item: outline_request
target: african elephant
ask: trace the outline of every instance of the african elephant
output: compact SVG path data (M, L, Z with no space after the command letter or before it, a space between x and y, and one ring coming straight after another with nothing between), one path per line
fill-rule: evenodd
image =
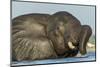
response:
M81 25L80 21L75 17L71 14L67 12L63 11L59 11L61 12L58 12L52 15L48 22L51 23L48 27L49 28L48 30L49 34L48 32L49 37L53 43L54 44L57 46L54 46L55 50L57 54L63 56L68 57L77 55L77 54L79 50L82 55L86 54L86 45L88 41L90 36L91 36L92 32L92 30L90 26L88 25ZM57 37L55 36L57 29L58 31L64 39L63 42L64 40L64 44L62 44L55 40ZM63 47L62 51L61 48L61 47ZM60 45L62 46L59 46Z
M13 59L18 60L16 61L29 60L43 59L50 58L67 57L74 56L78 53L79 49L82 54L85 54L86 50L86 44L91 34L91 28L89 26L85 25L82 26L78 20L73 16L70 14L66 12L61 12L63 11L59 12L58 12L52 15L46 14L39 14L33 13L35 14L30 14L22 15L17 17L12 20L12 55ZM80 34L81 33L83 34Z

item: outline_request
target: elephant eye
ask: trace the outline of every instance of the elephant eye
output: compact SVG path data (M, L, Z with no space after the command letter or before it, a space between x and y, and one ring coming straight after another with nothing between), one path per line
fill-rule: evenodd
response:
M61 28L57 27L57 31L58 30Z

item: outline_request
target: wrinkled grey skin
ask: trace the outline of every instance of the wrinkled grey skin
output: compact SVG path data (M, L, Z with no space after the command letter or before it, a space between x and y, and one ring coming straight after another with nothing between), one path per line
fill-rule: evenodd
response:
M70 57L75 56L79 50L81 54L86 54L86 44L89 39L90 36L92 32L90 27L87 25L81 25L79 21L73 16L69 13L61 11L62 12L58 12L52 15L46 14L30 14L19 16L13 19L12 22L12 54L13 60L21 61L24 60L31 60L44 59L51 58L66 57ZM71 41L75 47L75 49L70 49L68 45L68 42Z
M22 61L23 60L34 60L52 58L56 58L57 56L53 46L52 42L48 39L46 31L47 23L47 21L50 15L46 14L29 14L25 15L19 16L13 19L12 22L12 58L13 58L12 60Z
M59 12L58 12L54 14L53 14L49 20L50 23L52 23L51 26L48 26L53 28L49 28L49 31L52 31L52 33L49 32L48 35L50 35L50 38L54 44L56 44L55 48L56 47L58 46L58 48L56 48L56 51L58 55L63 55L67 57L78 55L77 54L79 50L82 55L83 55L87 53L86 49L86 45L92 33L92 30L90 26L86 25L81 25L80 21L75 17L71 14L67 12L63 11ZM64 44L59 43L53 39L57 38L55 36L55 31L58 30L59 30L59 32L64 39L63 42L64 40ZM69 48L68 43L69 41L72 42L72 43L75 47L75 49L71 49ZM64 47L61 53L61 50L58 45L60 45ZM62 28L60 30L60 27L64 27ZM53 25L55 26L52 26Z

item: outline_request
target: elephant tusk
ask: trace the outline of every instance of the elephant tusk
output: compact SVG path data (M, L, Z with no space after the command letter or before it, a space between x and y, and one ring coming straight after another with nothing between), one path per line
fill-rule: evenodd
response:
M69 40L68 45L70 49L75 49L75 47L72 43L72 41L71 43Z

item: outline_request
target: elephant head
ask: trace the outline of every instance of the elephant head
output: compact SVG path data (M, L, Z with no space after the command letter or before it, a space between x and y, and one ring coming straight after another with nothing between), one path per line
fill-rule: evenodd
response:
M86 45L88 41L90 36L91 36L92 32L91 28L89 27L91 26L85 25L81 25L80 21L75 17L71 14L67 12L63 11L59 11L61 12L58 12L52 15L50 19L49 18L49 23L50 23L52 24L48 26L49 28L49 35L55 47L55 51L56 50L58 54L62 54L67 53L66 57L67 56L75 56L78 52L79 50L82 55L86 54ZM58 33L57 32L61 35L60 36L62 39L55 40L56 36L54 35ZM64 50L61 52L60 49ZM59 44L59 40L61 40L60 42Z

